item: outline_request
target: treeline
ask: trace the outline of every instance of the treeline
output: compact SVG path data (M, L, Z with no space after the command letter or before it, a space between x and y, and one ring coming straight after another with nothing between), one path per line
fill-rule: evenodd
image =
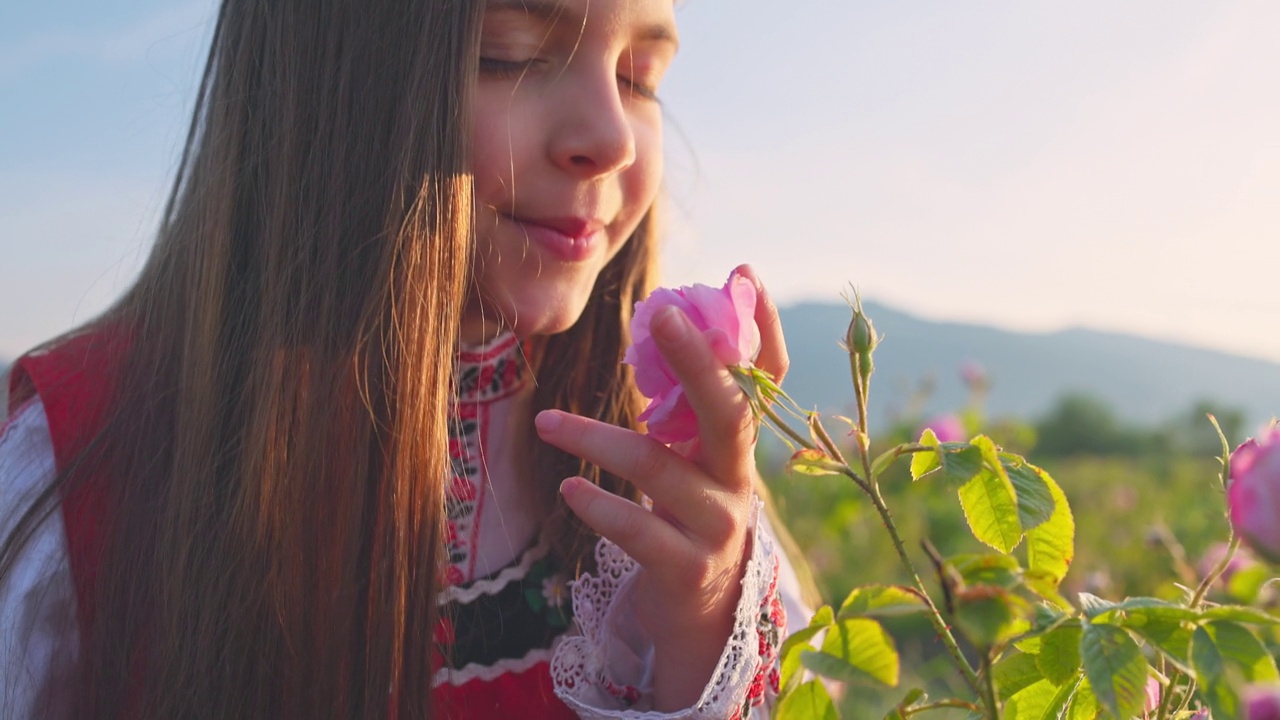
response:
M1170 454L1196 456L1216 456L1221 454L1221 443L1208 417L1213 414L1231 444L1237 444L1254 430L1246 426L1246 417L1243 411L1208 401L1197 402L1186 411L1155 426L1141 426L1125 422L1110 404L1099 398L1085 394L1069 394L1060 398L1051 409L1034 424L1036 456L1057 457L1080 455L1133 457Z

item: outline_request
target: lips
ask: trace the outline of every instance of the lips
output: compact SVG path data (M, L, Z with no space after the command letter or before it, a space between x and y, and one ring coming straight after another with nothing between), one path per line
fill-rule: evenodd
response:
M604 222L583 217L528 217L504 214L505 218L519 228L529 240L541 247L557 258L567 262L581 262L592 256L603 235Z

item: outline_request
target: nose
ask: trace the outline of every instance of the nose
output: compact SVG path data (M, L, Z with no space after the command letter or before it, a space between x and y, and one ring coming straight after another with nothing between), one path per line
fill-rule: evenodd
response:
M557 126L550 139L549 151L554 162L566 172L581 178L607 176L629 167L636 159L636 143L635 132L628 114L622 89L614 75L589 80L582 78L562 78L563 95Z

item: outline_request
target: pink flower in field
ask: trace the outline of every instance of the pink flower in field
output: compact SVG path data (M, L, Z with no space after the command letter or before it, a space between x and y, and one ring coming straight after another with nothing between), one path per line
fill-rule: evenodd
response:
M637 387L651 401L638 419L647 423L649 435L660 442L673 443L689 440L697 436L697 419L673 370L662 355L650 333L650 325L659 310L671 305L684 312L694 328L702 333L719 359L727 366L749 366L759 352L761 342L759 330L754 319L757 295L755 286L750 280L734 271L722 288L715 288L699 284L674 289L658 288L646 299L637 303L631 324L632 343L624 357L624 362L634 367Z
M1159 707L1161 699L1161 685L1158 679L1154 675L1149 675L1144 688L1144 716L1149 716L1156 711Z
M1228 502L1231 523L1234 529L1257 554L1272 561L1280 561L1280 428L1270 428L1257 439L1250 438L1233 452L1230 459L1230 485L1228 489Z
M986 372L983 366L975 361L970 360L963 363L960 368L960 374L962 379L966 386L973 388L979 386L986 386L987 378Z
M1245 689L1243 698L1245 707L1244 720L1280 720L1280 685L1271 685L1254 685Z
M967 432L961 419L953 414L940 414L932 417L923 423L916 434L918 438L926 429L931 430L940 442L964 442L968 439Z

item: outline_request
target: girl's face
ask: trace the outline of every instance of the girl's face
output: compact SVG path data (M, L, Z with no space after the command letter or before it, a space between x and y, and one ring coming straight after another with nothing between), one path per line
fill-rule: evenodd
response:
M463 314L462 340L473 344L491 336L502 326L511 326L522 337L560 332L571 326L581 314L598 274L631 235L657 195L662 169L662 126L656 89L677 47L672 0L488 0L483 23L471 150L477 205L475 276L477 287Z

